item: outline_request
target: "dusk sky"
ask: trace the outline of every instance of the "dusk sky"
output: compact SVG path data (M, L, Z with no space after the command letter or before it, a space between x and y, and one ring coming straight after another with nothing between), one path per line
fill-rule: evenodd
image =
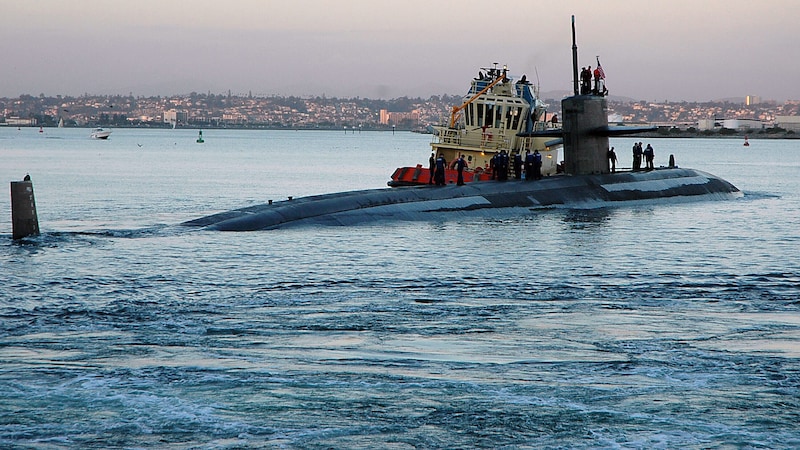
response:
M33 95L131 94L139 96L229 92L237 94L385 98L465 93L471 78L493 63L507 64L512 76L538 80L543 92L572 89L570 16L576 15L579 65L594 65L599 54L611 94L642 100L701 101L756 95L765 100L800 100L800 0L658 0L550 1L516 0L485 1L425 0L382 1L378 0L245 0L137 1L39 0L35 1L4 1L0 8L0 98Z

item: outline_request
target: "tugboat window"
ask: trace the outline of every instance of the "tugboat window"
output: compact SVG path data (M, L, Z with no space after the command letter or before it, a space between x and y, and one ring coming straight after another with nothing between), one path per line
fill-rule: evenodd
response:
M512 114L513 118L511 129L517 130L519 125L521 114L522 107L516 107L511 109L513 110Z

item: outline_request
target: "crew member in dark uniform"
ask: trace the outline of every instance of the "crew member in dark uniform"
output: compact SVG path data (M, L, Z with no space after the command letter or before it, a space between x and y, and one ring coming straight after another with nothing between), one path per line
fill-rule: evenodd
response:
M498 156L496 163L498 167L498 181L505 181L508 179L508 175L509 161L508 156L505 150L501 150L500 154Z
M649 170L653 170L654 168L654 150L650 144L648 144L643 153L644 153L646 164L646 169Z
M491 173L491 177L492 181L497 179L498 171L498 165L497 163L498 159L498 155L494 153L490 160L489 164Z
M518 151L514 155L514 173L515 179L519 180L521 179L522 163L522 158Z
M642 155L643 151L642 150L642 143L641 142L637 143L634 143L633 148L633 168L632 166L633 171L638 171L641 169Z
M433 184L434 180L436 164L436 159L434 153L431 153L431 155L429 159L429 183L427 184Z
M534 150L533 157L534 170L533 171L534 175L534 179L538 180L542 178L541 168L542 166L542 157L540 153L539 154L538 150Z
M445 175L446 161L443 155L441 153L436 160L435 179L435 184L438 186L445 186Z
M526 149L525 163L524 161L525 167L526 181L532 181L534 178L534 158L530 151Z
M460 155L460 156L456 163L457 173L457 185L460 186L464 185L463 172L463 170L467 167L467 163L464 159L463 155Z
M591 66L582 69L580 76L581 87L580 91L581 95L587 95L591 93L591 89L592 75Z
M610 169L611 173L615 173L615 169L617 158L616 153L615 155L614 147L611 147L607 152L607 157L610 163Z

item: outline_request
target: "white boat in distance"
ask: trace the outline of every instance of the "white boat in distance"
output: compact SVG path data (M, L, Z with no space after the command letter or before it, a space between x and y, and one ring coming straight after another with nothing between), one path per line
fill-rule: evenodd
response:
M110 135L113 132L110 130L106 130L102 128L97 128L92 131L92 132L90 136L92 139L108 139Z

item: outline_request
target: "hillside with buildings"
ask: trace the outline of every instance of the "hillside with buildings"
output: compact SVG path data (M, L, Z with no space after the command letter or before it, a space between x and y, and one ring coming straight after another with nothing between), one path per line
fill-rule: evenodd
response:
M56 126L60 123L68 127L155 127L297 129L425 130L428 125L445 123L453 106L462 103L461 96L433 96L427 99L402 97L390 100L378 100L358 98L296 97L203 94L192 93L187 95L163 97L105 96L55 97L23 95L17 98L0 98L0 126ZM661 133L706 134L733 132L791 137L800 132L800 101L792 101L779 104L775 102L761 102L749 96L744 102L653 102L617 100L612 97L609 101L609 119L611 123L659 125ZM545 101L551 106L548 115L557 114L560 108L560 99L551 98Z

